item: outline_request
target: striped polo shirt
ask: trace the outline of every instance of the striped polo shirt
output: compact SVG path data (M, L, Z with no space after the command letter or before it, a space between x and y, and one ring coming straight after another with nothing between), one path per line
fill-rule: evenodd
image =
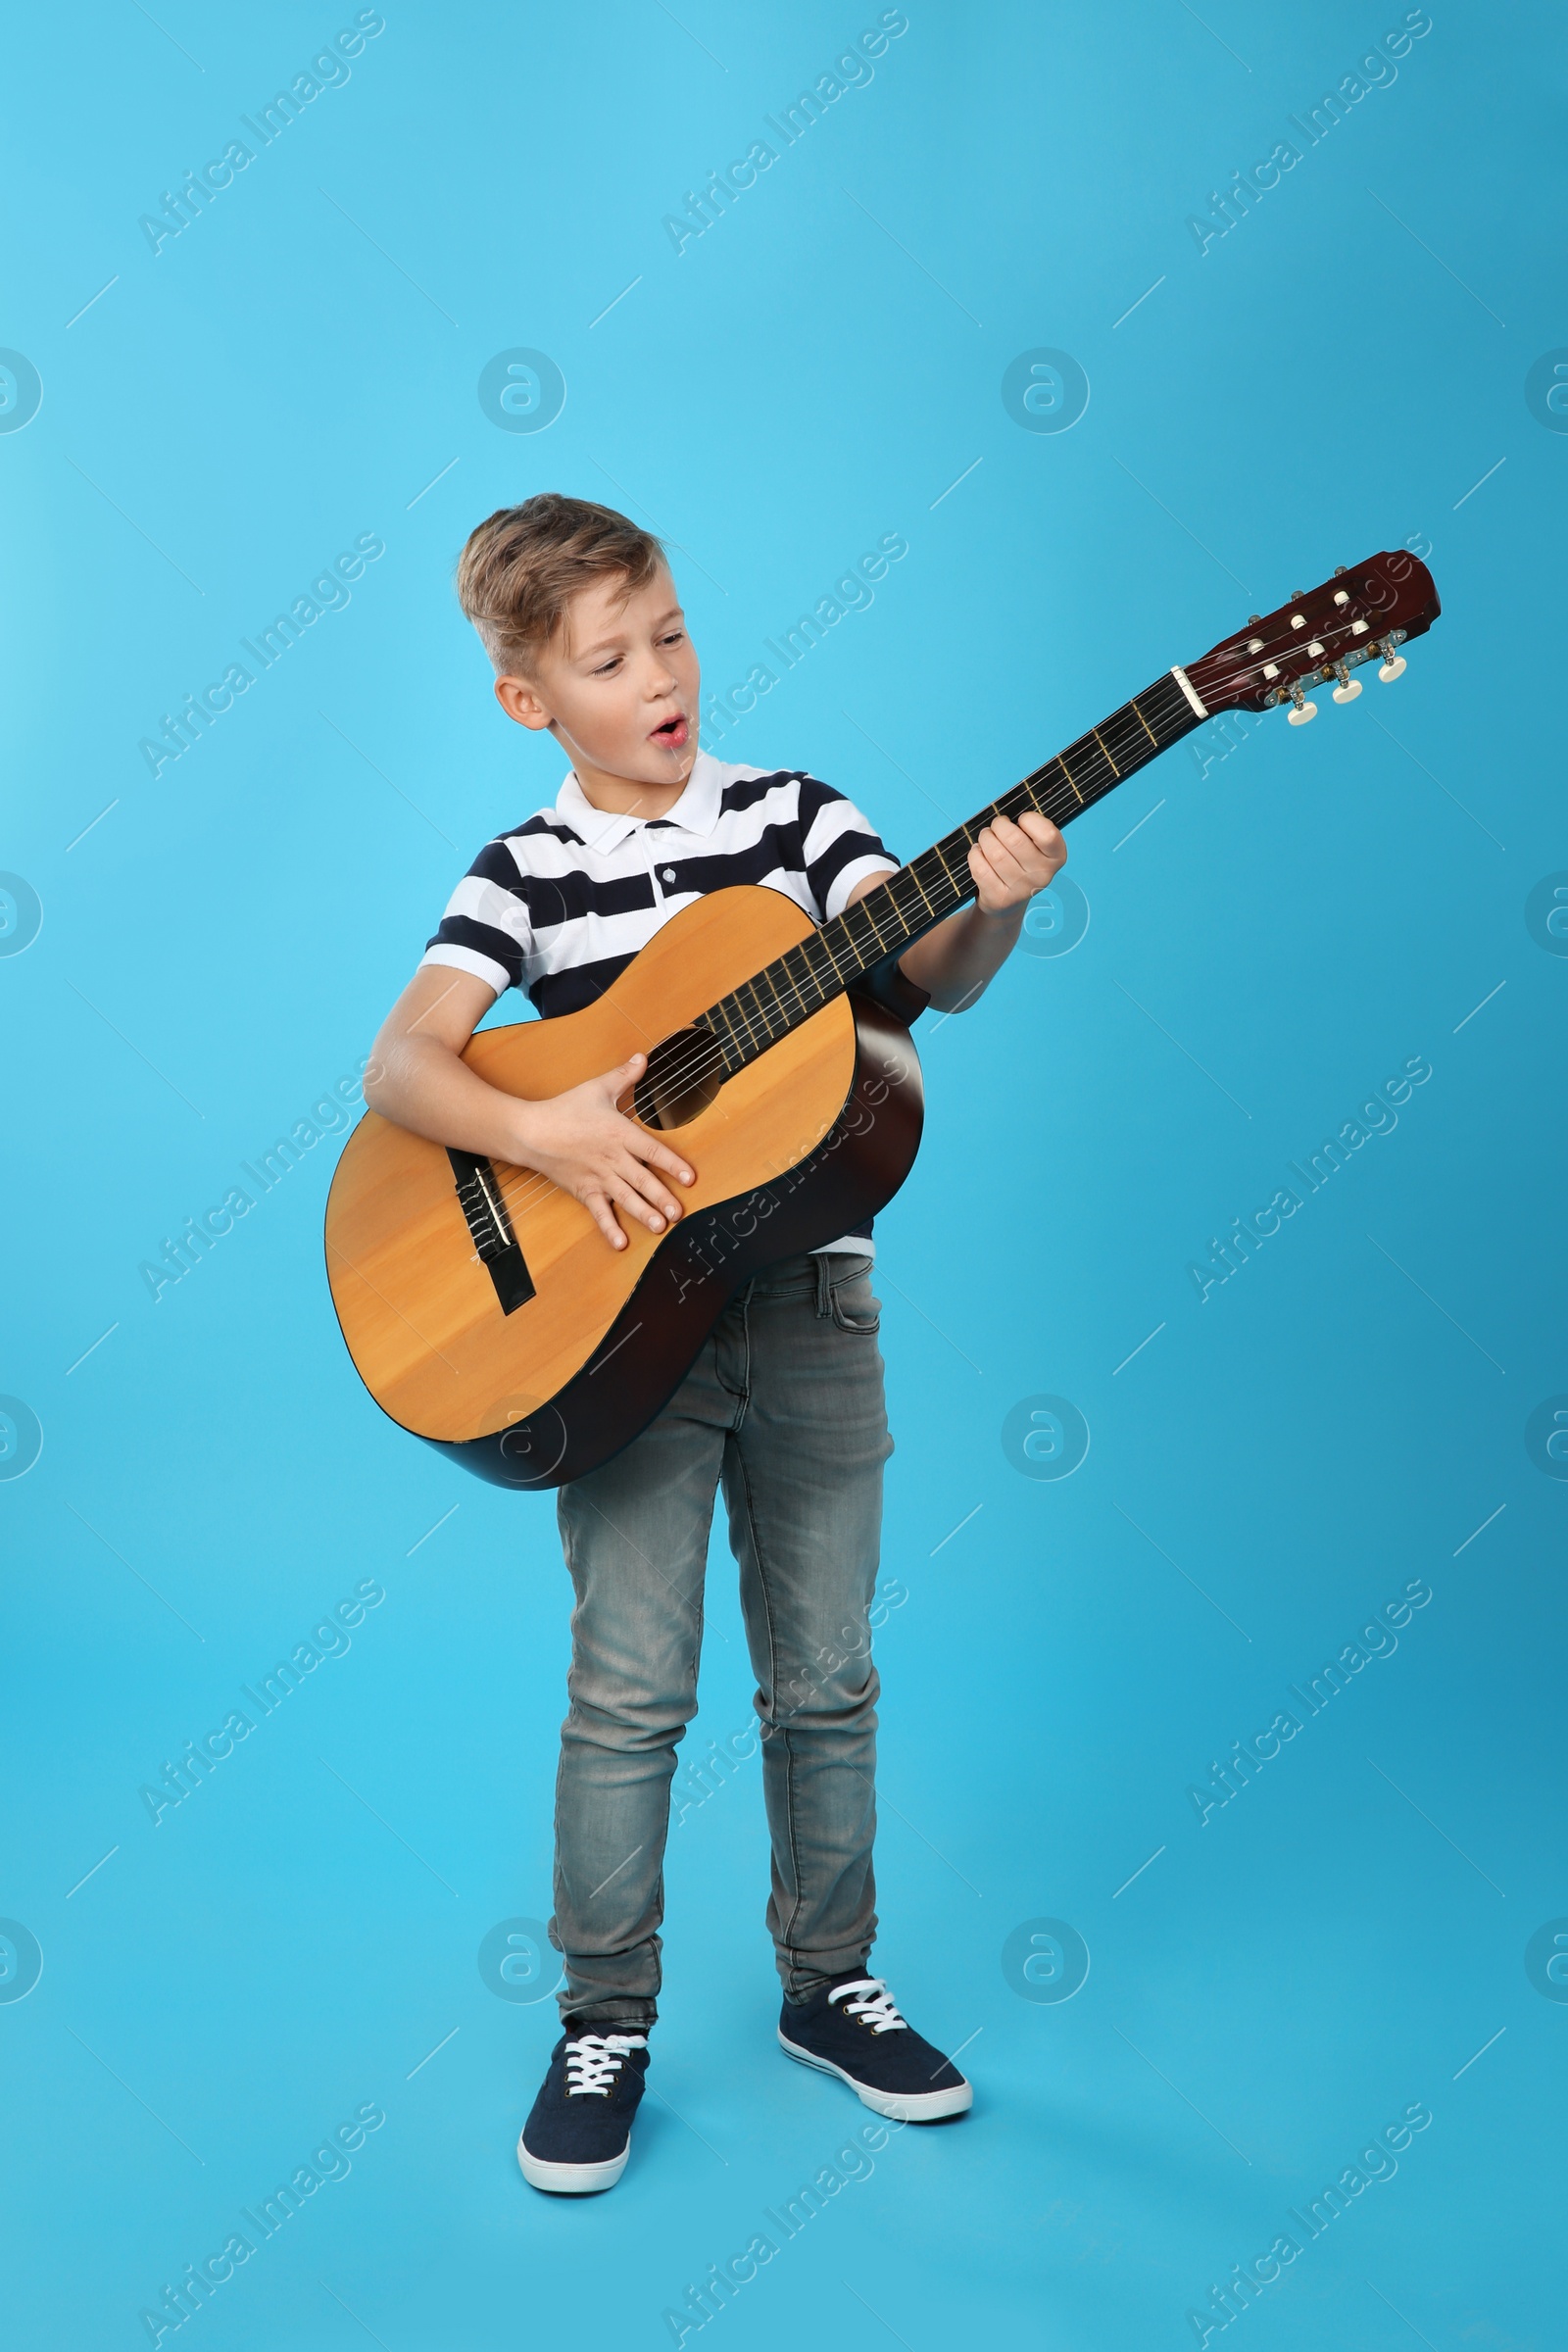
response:
M808 773L724 763L699 751L686 788L664 817L646 819L595 808L569 772L555 803L487 844L455 890L421 962L470 972L501 995L510 987L523 988L544 1018L573 1011L595 1001L669 918L699 895L738 884L762 885L792 898L818 925L842 912L857 882L898 870L898 863L856 805ZM865 1229L822 1248L873 1250Z

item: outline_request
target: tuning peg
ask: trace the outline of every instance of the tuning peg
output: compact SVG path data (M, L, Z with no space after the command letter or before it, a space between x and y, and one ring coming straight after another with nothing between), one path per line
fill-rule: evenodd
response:
M1297 682L1291 690L1295 706L1289 713L1289 723L1295 727L1308 722L1317 714L1317 705L1305 700L1300 683Z
M1343 662L1334 663L1334 669L1339 681L1333 691L1333 700L1338 704L1348 704L1357 698L1362 691L1361 681L1350 678L1347 664Z
M1395 640L1392 636L1381 641L1380 648L1385 658L1377 673L1382 682L1391 683L1402 675L1407 666L1405 659L1396 652Z

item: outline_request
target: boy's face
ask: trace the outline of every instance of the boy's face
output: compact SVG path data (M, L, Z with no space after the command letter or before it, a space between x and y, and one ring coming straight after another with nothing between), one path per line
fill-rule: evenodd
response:
M572 601L558 636L534 660L530 675L498 678L496 695L510 715L532 729L549 729L571 757L581 783L605 778L659 788L684 787L697 754L700 667L669 572L662 564L646 584L627 595L624 578L610 578L585 589Z

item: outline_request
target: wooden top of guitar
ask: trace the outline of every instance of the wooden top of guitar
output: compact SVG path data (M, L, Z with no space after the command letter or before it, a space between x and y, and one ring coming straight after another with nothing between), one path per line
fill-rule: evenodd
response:
M425 1437L458 1443L492 1434L527 1416L581 1370L628 1298L661 1239L627 1218L628 1247L612 1251L583 1205L532 1171L493 1162L536 1295L511 1314L499 1312L495 1288L466 1229L450 1158L443 1148L368 1111L345 1146L331 1188L325 1233L328 1277L343 1335L362 1377L394 1420ZM493 1086L528 1101L554 1096L652 1048L815 930L807 912L779 892L747 886L706 895L670 919L598 1002L577 1013L477 1032L464 1058ZM676 1188L688 1211L740 1196L804 1159L836 1119L853 1084L856 1049L853 1009L840 996L724 1083L710 1105L669 1137L698 1172L694 1186Z

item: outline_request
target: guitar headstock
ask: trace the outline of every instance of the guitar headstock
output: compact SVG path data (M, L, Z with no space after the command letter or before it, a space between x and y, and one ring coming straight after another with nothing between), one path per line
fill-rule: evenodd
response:
M1418 558L1403 549L1384 552L1337 572L1333 578L1265 615L1253 615L1245 628L1185 668L1193 689L1209 712L1238 709L1260 710L1287 701L1294 702L1290 723L1301 724L1315 713L1315 705L1304 699L1307 685L1334 680L1334 701L1351 702L1361 693L1361 681L1350 672L1376 656L1380 659L1379 678L1391 683L1406 666L1398 646L1427 630L1442 610L1432 576Z

